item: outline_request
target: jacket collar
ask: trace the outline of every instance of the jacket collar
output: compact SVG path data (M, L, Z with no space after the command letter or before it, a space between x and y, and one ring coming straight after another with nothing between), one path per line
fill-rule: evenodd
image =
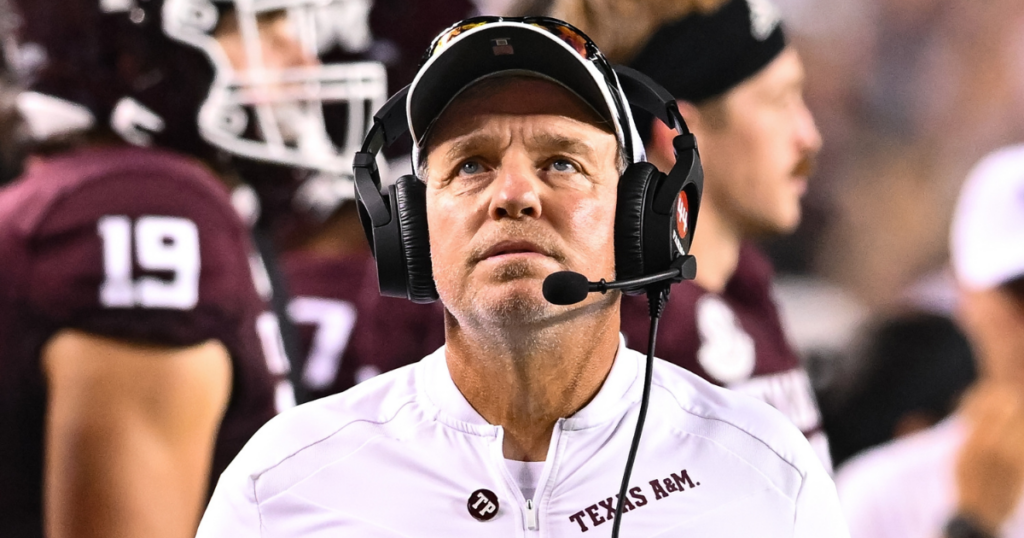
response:
M422 360L416 367L417 398L438 420L463 431L486 436L498 436L501 426L491 425L473 408L452 380L446 359L446 347L442 347ZM620 335L618 351L609 373L595 397L581 409L564 420L562 426L564 430L579 430L597 426L605 422L617 419L640 400L642 393L642 363L646 357L625 347L624 338Z

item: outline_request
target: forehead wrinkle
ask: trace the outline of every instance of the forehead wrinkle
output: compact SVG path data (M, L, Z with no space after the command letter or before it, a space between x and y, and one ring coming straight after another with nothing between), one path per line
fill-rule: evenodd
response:
M501 112L481 115L492 118L494 122L481 120L478 116L467 123L477 125L461 136L455 136L446 141L439 140L429 143L428 147L448 146L443 152L444 162L453 162L472 156L492 156L492 152L504 150L515 144L517 139L524 143L527 150L534 154L543 153L546 157L554 153L560 153L580 158L584 162L599 163L601 155L592 139L594 133L606 134L617 151L618 149L614 133L608 130L605 125L587 118L580 118L559 114L527 112Z
M794 59L781 55L774 61L780 65L773 66L778 72L781 68L781 73L775 77L777 91L784 92L802 92L806 82L806 72L798 56L797 55Z
M542 148L548 152L564 153L579 156L588 160L594 160L596 153L593 147L589 144L580 139L566 136L558 133L554 133L543 130L533 134L530 138L531 143L536 147Z
M783 84L786 90L800 90L805 85L806 79L806 73L798 65L798 68L787 74Z
M509 145L512 142L500 133L494 132L483 132L475 131L475 132L459 138L454 141L449 149L445 153L446 160L456 160L464 156L479 153L485 149L490 148Z

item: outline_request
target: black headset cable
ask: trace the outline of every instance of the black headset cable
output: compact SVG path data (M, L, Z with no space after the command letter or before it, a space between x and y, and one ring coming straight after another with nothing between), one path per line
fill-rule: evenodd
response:
M667 283L647 291L650 319L648 349L645 366L643 392L635 430L632 440L617 501L611 536L615 538L619 537L622 514L631 475L648 409L651 389L653 370L653 360L658 326L660 318L669 295L669 285Z

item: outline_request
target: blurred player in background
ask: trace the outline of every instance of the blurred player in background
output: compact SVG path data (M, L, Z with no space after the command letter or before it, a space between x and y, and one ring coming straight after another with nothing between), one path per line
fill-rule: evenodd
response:
M378 65L339 69L317 63L318 37L331 36L325 13L339 3L291 1L288 11L262 9L234 1L15 0L16 13L0 13L0 21L17 20L15 62L26 90L15 101L32 141L24 175L0 192L0 487L0 537L191 537L214 480L254 431L277 412L295 402L277 319L266 303L273 295L268 275L221 181L239 182L231 161L245 158L316 169L338 176L352 165L343 155L344 141L334 140L326 128L326 98L366 94L384 75Z
M413 362L443 345L443 317L440 305L422 305L380 296L371 254L356 211L350 168L337 177L320 173L260 167L246 167L245 174L265 206L260 222L271 230L282 250L281 269L291 297L287 310L297 330L301 374L296 378L307 400L339 392L375 375ZM330 25L337 38L331 50L320 54L343 65L373 64L381 70L381 77L364 103L353 101L348 114L367 114L354 123L331 117L327 128L337 130L339 125L349 125L344 138L361 144L367 118L381 106L388 94L411 82L424 50L435 35L453 21L467 17L475 8L469 0L392 0L388 1L348 0ZM391 162L395 177L411 170L404 156ZM355 152L346 144L345 154L350 166Z
M660 83L674 95L700 146L706 181L706 202L700 209L700 233L696 235L691 252L699 260L696 280L676 285L660 326L657 354L716 383L761 398L787 415L807 436L826 465L830 460L827 440L821 429L821 416L807 374L785 336L771 292L773 269L752 240L793 232L801 218L801 199L822 140L802 96L804 73L798 52L786 42L778 11L768 0L606 2L602 0L563 0L556 3L554 15L578 24L600 44L615 51L615 61L627 62ZM664 171L673 165L672 131L662 123L637 121L646 138L649 160ZM623 331L630 346L646 351L646 302L634 296L623 301Z
M1024 537L1024 505L1020 500L1024 477L1024 145L999 150L982 160L973 170L962 188L951 228L951 260L960 288L959 319L974 347L979 364L979 377L955 415L930 429L876 448L850 461L838 474L837 483L853 538L911 538L945 536L949 538Z

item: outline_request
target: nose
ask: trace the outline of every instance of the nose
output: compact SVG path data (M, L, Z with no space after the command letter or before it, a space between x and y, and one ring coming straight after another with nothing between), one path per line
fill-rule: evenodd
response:
M539 218L541 214L541 204L539 188L543 187L534 167L524 160L506 157L497 172L497 176L492 185L493 192L489 209L489 216L496 220L507 218L518 220L525 218Z
M821 135L816 125L813 115L805 103L801 99L799 117L797 125L797 138L801 150L810 153L816 153L820 150L823 143Z

